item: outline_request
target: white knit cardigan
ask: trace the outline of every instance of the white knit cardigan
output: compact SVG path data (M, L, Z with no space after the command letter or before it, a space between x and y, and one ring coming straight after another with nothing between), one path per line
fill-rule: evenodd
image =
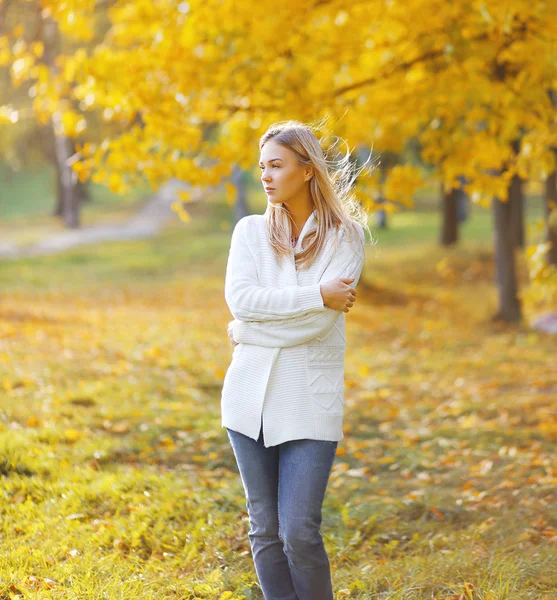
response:
M297 271L293 254L300 249L304 236L316 226L317 211L313 211L303 227L295 247L280 266L267 237L264 215L249 215L239 220L233 231L225 278L225 300L234 318L231 325L236 344L223 384L221 398L222 426L258 440L262 425L265 448L296 439L310 439L336 441L343 440L345 328L345 313L324 306L320 290L321 284L332 279L354 277L353 288L358 283L364 262L365 237L363 227L358 224L359 235L350 241L344 229L330 230L325 244L309 269ZM334 235L340 235L340 242L335 253L333 247Z

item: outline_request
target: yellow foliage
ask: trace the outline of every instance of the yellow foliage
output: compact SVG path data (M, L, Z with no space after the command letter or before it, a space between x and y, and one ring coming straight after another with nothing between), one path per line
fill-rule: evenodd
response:
M416 167L411 165L395 165L389 172L383 188L383 194L386 199L391 201L400 203L407 206L413 206L413 197L418 188L424 183L420 170Z
M90 173L90 167L89 169L86 162L75 161L71 166L73 170L77 173L78 179L82 183L86 181L89 177Z
M73 138L79 133L85 129L85 120L82 115L76 112L72 111L64 111L61 117L61 121L63 128L63 133L67 136Z
M41 58L43 56L44 52L44 43L41 41L36 41L31 44L31 49L33 53L37 58Z
M0 106L0 125L5 124L11 124L12 122L12 115L13 111L7 106Z
M257 160L257 139L270 123L287 118L315 121L326 116L331 120L322 129L347 138L351 148L373 146L375 151L401 153L410 141L418 141L422 159L434 167L440 180L449 186L465 175L472 200L487 207L495 196L506 200L509 177L514 171L525 178L544 179L556 166L552 148L557 146L555 106L548 94L557 80L554 41L557 30L557 11L553 2L477 0L467 3L434 3L430 1L343 3L282 2L271 11L265 5L247 0L175 0L115 2L102 16L108 29L99 45L92 44L100 22L96 0L41 0L40 18L54 20L63 38L55 60L45 63L46 40L34 38L27 22L14 19L0 38L0 65L8 65L13 87L28 83L35 95L28 101L39 123L46 124L60 111L63 133L74 138L86 130L85 112L98 110L112 131L87 164L74 168L83 182L88 177L121 194L139 177L154 187L173 176L195 185L218 185L230 175L235 164L247 168ZM384 184L362 178L356 185L357 196L370 208L381 193L387 202L381 207L388 212L413 205L413 195L423 182L419 170L411 165L398 165L387 172ZM19 121L19 115L0 109L0 124L9 125ZM548 286L554 276L534 263L533 269ZM181 200L173 208L184 222L191 220ZM233 185L225 182L226 200L232 205L237 195ZM3 5L9 17L19 2ZM512 142L521 139L519 154L514 157Z
M541 243L529 245L526 249L526 257L529 274L530 283L528 287L522 290L519 295L525 301L536 307L554 308L557 304L557 266L548 264L547 253L551 246L551 242L541 242ZM557 211L551 211L553 215Z
M191 221L191 217L189 213L185 209L182 203L177 201L171 205L171 209L176 212L181 221L186 223Z
M237 192L236 187L230 182L228 180L225 184L226 196L226 200L229 206L234 206L236 200Z
M423 0L385 5L376 1L339 8L331 4L320 5L310 18L301 19L298 4L285 3L271 15L253 2L191 2L178 5L168 0L154 4L143 0L112 5L108 13L112 25L106 43L87 55L82 50L64 58L62 74L86 109L100 108L108 119L129 119L140 110L144 126L129 154L130 164L152 163L144 177L154 185L171 176L185 177L197 184L217 184L230 173L231 164L253 165L256 139L268 123L288 115L304 119L333 116L335 133L346 135L352 145L376 143L380 148L399 152L410 137L420 135L424 158L442 169L446 182L462 174L472 178L479 197L494 193L480 175L487 168L497 168L507 159L510 139L525 126L537 145L548 148L551 113L548 109L546 91L555 77L551 45L543 36L523 38L510 17L516 11L534 32L542 23L555 28L556 11L515 0L502 12L494 3L442 7ZM94 0L60 3L45 0L44 5L65 35L86 41L93 30ZM511 93L486 71L497 53L516 68L508 82ZM402 183L395 174L386 188L388 197L407 204L414 184L408 176ZM218 159L216 164L167 160L163 152L152 153L154 148L180 149L186 155ZM206 122L220 123L204 153L201 149ZM532 172L535 163L522 160L520 169ZM110 149L117 149L120 140L116 136L109 141ZM118 171L132 169L126 163L109 167ZM16 47L20 56L29 51L23 42ZM516 36L513 45L505 45L505 34ZM227 185L227 200L233 202L233 193ZM422 47L424 36L430 41L427 50ZM369 32L369 23L375 23L372 37Z
M66 429L65 431L65 435L67 440L72 443L82 439L83 435L84 435L83 432L75 429Z
M0 66L5 66L9 64L11 59L11 53L9 45L10 42L8 37L0 35Z
M182 203L186 203L191 202L192 198L191 197L191 193L188 191L184 190L180 190L176 193L179 199Z
M116 172L112 172L109 176L108 181L108 187L112 192L120 194L124 192L126 188L124 184L122 176Z

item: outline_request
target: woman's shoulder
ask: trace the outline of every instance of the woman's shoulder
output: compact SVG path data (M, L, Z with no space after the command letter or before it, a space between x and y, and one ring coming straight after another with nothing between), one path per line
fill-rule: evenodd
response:
M254 225L261 221L264 217L264 215L256 214L249 214L239 219L234 227L249 227Z
M351 243L358 243L365 244L365 231L363 226L359 221L352 220L348 223L344 223L340 224L338 230L337 235L340 241L345 240Z
M250 214L252 215L247 215L238 220L233 231L243 234L248 244L253 245L259 245L259 229L264 220L264 215L256 214Z

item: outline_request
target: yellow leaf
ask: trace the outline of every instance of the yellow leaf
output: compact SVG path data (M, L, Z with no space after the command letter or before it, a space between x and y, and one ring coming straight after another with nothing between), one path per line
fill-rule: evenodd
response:
M230 182L227 181L225 184L226 198L227 205L234 206L236 200L237 194L237 190L235 186Z
M41 41L35 41L37 42L33 42L31 46L33 54L38 58L42 58L44 51L44 43Z
M188 191L184 190L180 190L176 193L179 199L182 203L186 203L191 202L192 198L191 197L191 193Z
M83 432L80 431L75 429L66 429L65 432L66 439L71 442L74 442L79 440L83 438Z
M175 212L176 212L182 222L187 222L191 221L191 216L184 208L181 202L175 202L171 205L171 209Z
M76 136L79 132L83 130L85 122L82 116L76 112L70 111L65 111L62 115L61 119L64 131L64 134L72 138Z
M109 177L108 188L113 192L118 194L124 192L125 188L122 177L121 175L115 172L112 172Z
M367 365L360 365L358 369L358 371L359 375L363 376L367 376L370 372L370 367Z

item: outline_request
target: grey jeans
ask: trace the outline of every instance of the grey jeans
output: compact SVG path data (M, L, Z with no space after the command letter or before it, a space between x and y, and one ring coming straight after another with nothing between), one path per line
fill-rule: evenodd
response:
M263 444L263 428L257 441L238 432L226 428L236 460L245 492L250 528L248 533L256 572L266 600L333 600L330 566L320 531L322 517L321 510L328 481L335 457L338 442L306 439L294 440L267 448Z

